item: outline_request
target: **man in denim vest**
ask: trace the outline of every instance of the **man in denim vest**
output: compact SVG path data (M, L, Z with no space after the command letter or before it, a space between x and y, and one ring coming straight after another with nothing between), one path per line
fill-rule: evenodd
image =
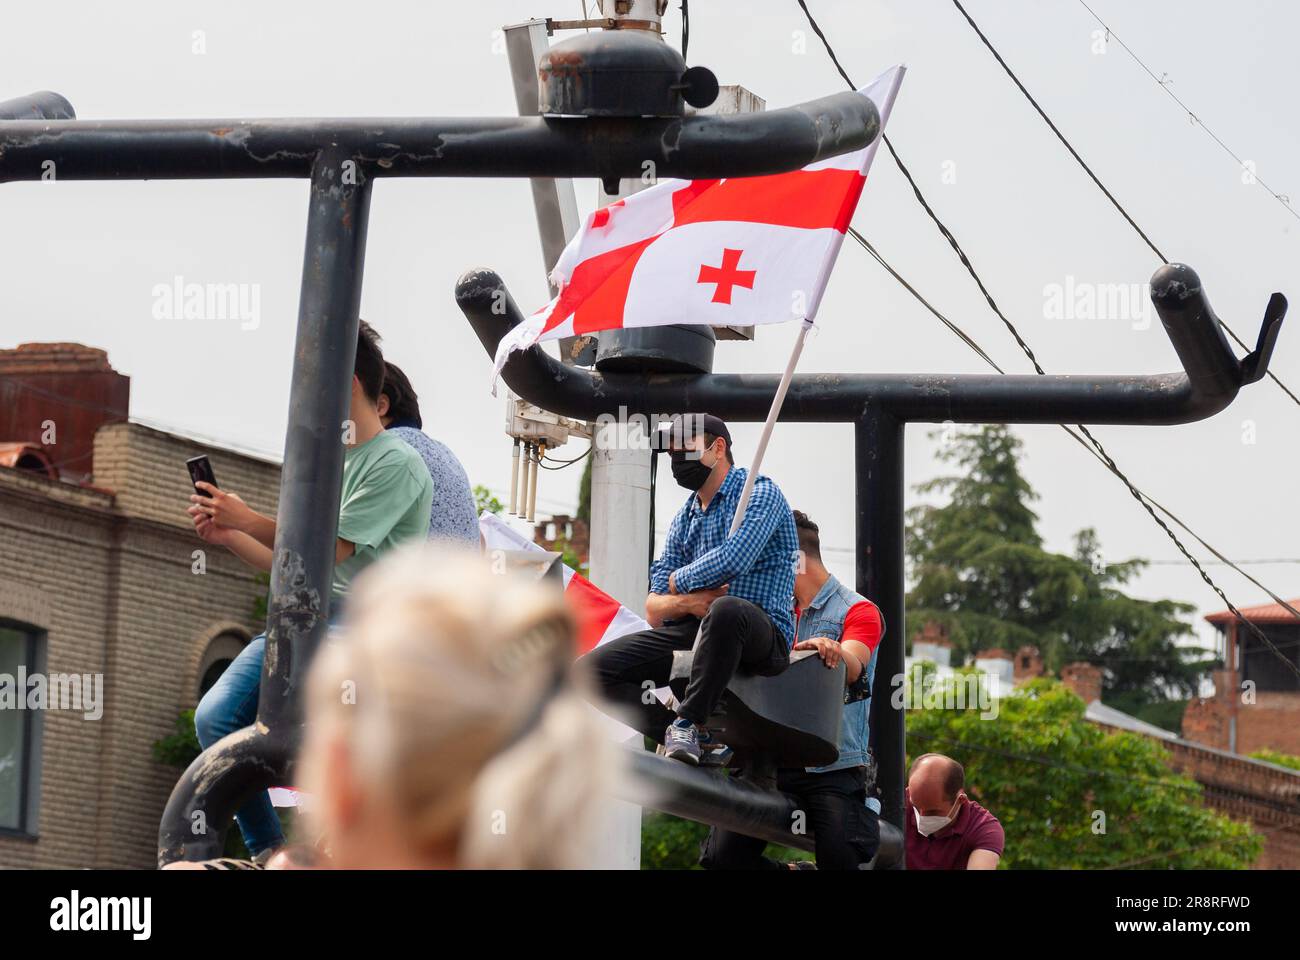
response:
M829 669L843 660L847 670L838 760L823 767L779 770L777 788L796 797L814 837L816 862L819 869L856 869L874 856L880 840L877 813L866 805L868 789L874 785L874 766L868 751L870 697L874 671L874 653L884 632L883 620L877 607L839 582L823 565L820 555L819 528L801 511L793 513L802 559L794 590L797 607L796 641L793 650L815 650ZM762 856L766 841L714 828L702 846L701 863L706 869L781 869L783 865Z

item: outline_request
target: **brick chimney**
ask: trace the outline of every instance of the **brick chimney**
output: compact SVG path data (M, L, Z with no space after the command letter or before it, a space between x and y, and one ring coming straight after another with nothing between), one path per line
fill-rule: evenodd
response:
M1100 700L1102 689L1102 669L1096 666L1085 662L1076 662L1064 666L1061 671L1061 681L1087 704Z
M590 534L588 525L585 521L566 514L556 514L549 519L535 523L533 542L549 550L555 550L566 547L577 556L580 566L585 567L589 564L589 552Z
M34 445L45 455L62 480L81 482L91 477L94 435L101 425L128 419L130 379L111 368L105 351L74 343L25 343L14 349L0 350L0 443Z
M1045 671L1041 654L1038 647L1026 644L1015 653L1013 669L1014 682L1018 684L1043 675Z
M951 665L951 657L952 645L947 627L935 621L931 620L925 622L921 630L913 635L913 649L912 656L915 661L928 660L939 666L947 667Z

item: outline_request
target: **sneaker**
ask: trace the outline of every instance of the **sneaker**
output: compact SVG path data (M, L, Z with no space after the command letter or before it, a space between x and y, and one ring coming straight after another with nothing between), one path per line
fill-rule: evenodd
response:
M699 731L693 722L679 718L667 727L664 740L664 755L670 759L679 760L698 767L700 760Z
M714 737L710 731L701 728L698 733L698 741L701 752L700 765L712 767L726 767L734 757L734 750Z

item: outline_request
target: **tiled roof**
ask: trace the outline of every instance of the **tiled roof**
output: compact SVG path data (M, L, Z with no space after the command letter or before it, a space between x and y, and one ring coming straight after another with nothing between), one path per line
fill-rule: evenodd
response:
M1276 602L1249 607L1239 608L1242 615L1246 620L1255 623L1279 623L1300 622L1300 619ZM1204 620L1213 624L1228 624L1236 619L1232 612L1227 610L1207 615ZM1300 598L1287 601L1290 606L1300 610Z

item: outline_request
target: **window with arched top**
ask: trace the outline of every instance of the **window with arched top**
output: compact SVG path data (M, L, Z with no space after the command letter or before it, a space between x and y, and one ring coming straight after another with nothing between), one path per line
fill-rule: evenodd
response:
M243 649L249 639L246 635L233 631L225 631L213 637L208 643L201 658L197 673L196 699L200 699L216 682L233 660Z

